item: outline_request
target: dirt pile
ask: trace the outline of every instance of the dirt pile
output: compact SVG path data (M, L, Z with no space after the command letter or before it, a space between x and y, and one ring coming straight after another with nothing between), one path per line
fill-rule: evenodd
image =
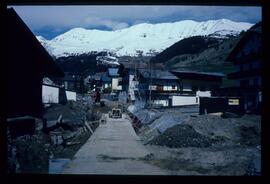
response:
M199 116L192 116L181 123L173 126L162 133L158 134L147 145L154 155L146 161L151 163L164 169L168 169L172 174L181 175L254 175L260 175L261 161L261 151L260 147L261 137L261 116L255 115L245 115L241 117L227 118L229 117L223 118L219 115L203 115Z
M91 106L84 104L80 102L72 101L68 101L67 104L64 105L60 104L54 104L49 107L50 108L45 109L44 115L43 117L47 119L49 121L57 120L58 119L61 114L62 116L62 118L65 123L73 125L78 125L83 124L85 119L88 120L92 120L95 115L93 113Z
M260 137L261 133L260 122L260 116L255 117L250 115L246 115L240 118L228 118L224 119L219 116L209 115L203 115L196 117L191 117L187 119L182 123L174 126L168 129L163 133L158 136L149 142L152 144L163 145L170 147L208 147L215 144L225 146L241 145L242 146L256 146L260 145Z
M227 145L234 145L251 146L255 146L260 145L261 127L261 117L256 115L245 115L239 118L227 118L225 119L219 116L209 115L204 115L192 118L182 124L186 124L192 126L196 131L202 135L209 137L209 138L222 140L223 143Z
M200 134L194 130L191 126L187 125L176 125L166 130L164 133L150 141L150 144L155 144L163 146L174 147L209 147L215 141L205 136Z
M71 159L80 148L88 139L99 125L99 119L101 114L98 110L94 110L92 106L87 103L83 103L83 101L69 101L66 105L58 104L54 104L45 109L44 118L46 118L47 126L44 126L44 122L40 119L36 119L36 122L34 135L29 135L14 137L9 136L8 141L8 164L10 173L49 173L49 159L66 158ZM60 115L62 116L62 121L58 121ZM7 132L10 136L10 131Z

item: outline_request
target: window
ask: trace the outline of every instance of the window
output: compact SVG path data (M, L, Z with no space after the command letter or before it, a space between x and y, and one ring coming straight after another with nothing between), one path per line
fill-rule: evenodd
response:
M172 89L176 89L176 86L174 85L173 84Z

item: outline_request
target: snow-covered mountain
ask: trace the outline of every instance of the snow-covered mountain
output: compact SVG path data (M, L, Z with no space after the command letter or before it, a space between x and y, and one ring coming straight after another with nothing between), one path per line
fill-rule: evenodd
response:
M135 25L124 29L113 31L89 30L82 28L75 28L50 40L47 40L37 35L38 40L42 43L49 53L57 57L86 53L94 51L100 52L101 51L107 51L115 53L118 56L125 56L123 55L136 56L141 50L143 55L151 55L155 52L160 52L175 43L185 38L193 36L214 34L216 36L218 35L222 37L227 34L236 35L240 33L241 31L249 29L253 24L242 22L235 22L225 19L218 20L211 20L203 22L198 22L190 20L186 20L172 23L166 23L152 24L144 23Z

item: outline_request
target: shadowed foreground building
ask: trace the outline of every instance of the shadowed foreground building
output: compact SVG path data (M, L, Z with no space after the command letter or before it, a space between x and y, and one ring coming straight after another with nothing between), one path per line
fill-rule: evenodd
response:
M53 59L39 42L27 26L17 14L12 7L5 11L7 21L6 22L6 27L8 35L7 51L6 64L7 67L6 72L6 97L7 106L6 104L7 118L19 117L29 115L27 116L42 117L42 85L44 77L63 77L64 73L60 69L55 63Z

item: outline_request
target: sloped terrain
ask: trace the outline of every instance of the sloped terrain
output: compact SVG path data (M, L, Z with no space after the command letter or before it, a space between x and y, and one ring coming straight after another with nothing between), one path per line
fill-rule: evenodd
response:
M139 130L138 133L147 148L150 150L151 154L146 157L144 161L168 170L169 173L175 175L256 175L260 174L261 156L261 116L255 115L245 115L241 117L226 117L219 113L215 114L201 115L196 115L194 108L188 107L189 108L175 109L166 109L154 111L148 110L152 116L148 118ZM134 114L141 115L146 109L139 109L129 108L129 110L133 110ZM143 123L145 118L139 118ZM171 116L176 116L170 119Z
M235 46L240 39L241 36L236 36L238 37L233 37L222 42L221 43L217 43L207 48L201 52L197 52L192 54L184 53L186 54L179 54L166 62L166 67L171 70L177 70L198 71L207 72L220 71L224 72L226 74L232 71L233 71L233 67L232 63L226 63L225 61L229 54Z
M241 22L235 22L225 19L221 19L219 20L211 20L203 22L198 22L190 20L186 20L177 22L169 23L149 24L145 23L134 25L124 29L113 31L89 30L82 28L75 28L65 33L58 36L51 40L47 40L41 37L37 37L48 51L48 52L57 57L87 53L93 51L101 52L102 51L107 51L115 53L119 56L129 55L130 56L136 56L139 49L143 55L152 55L158 52L160 52L182 39L194 36L214 34L217 37L222 37L227 34L232 35L238 34L243 30L248 30L253 24Z

